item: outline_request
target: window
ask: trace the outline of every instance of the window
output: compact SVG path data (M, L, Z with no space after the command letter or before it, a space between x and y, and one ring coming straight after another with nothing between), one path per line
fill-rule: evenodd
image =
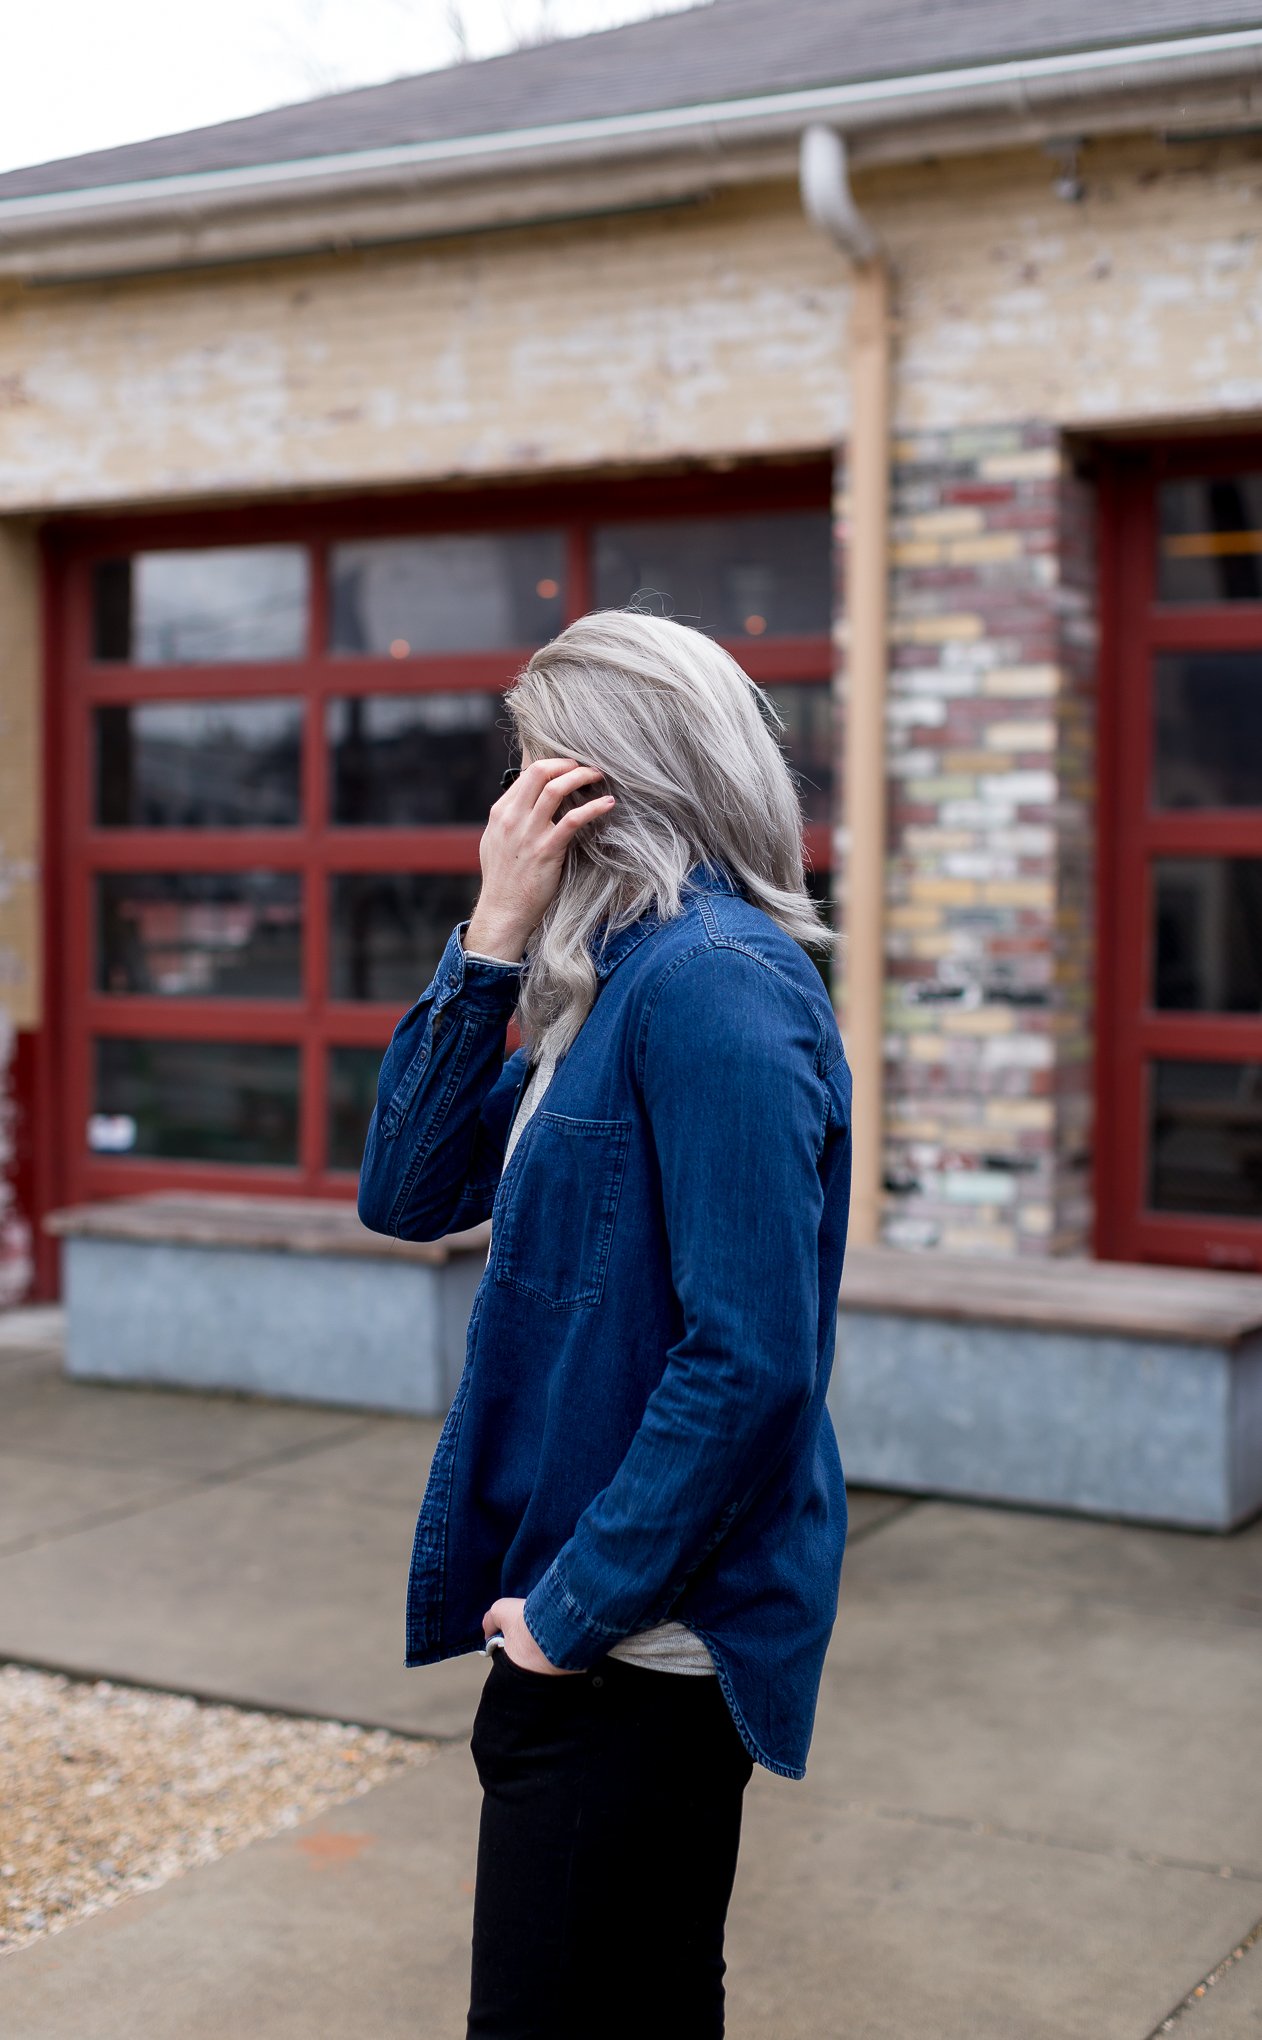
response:
M1112 546L1115 626L1102 731L1105 754L1099 808L1103 856L1097 1236L1101 1252L1126 1259L1262 1269L1262 461L1236 446L1198 449L1187 445L1145 449L1120 466L1105 495L1104 535Z
M634 599L709 629L736 653L785 723L780 738L801 790L813 891L828 902L833 760L829 477L823 465L810 474L709 485L626 485L611 523L606 492L533 513L521 494L486 503L477 529L433 527L433 512L398 507L140 522L66 540L60 583L71 618L61 680L65 738L58 1006L66 1060L61 1196L66 1200L172 1186L350 1194L390 1028L428 983L453 925L471 914L480 884L478 842L510 753L505 690L531 650L589 607Z
M297 658L304 648L309 601L309 560L304 548L273 545L146 552L96 563L92 579L93 652L96 659L148 666L233 663Z

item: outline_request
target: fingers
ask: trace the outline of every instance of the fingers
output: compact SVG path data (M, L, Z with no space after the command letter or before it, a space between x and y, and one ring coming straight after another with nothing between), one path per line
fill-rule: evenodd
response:
M560 774L583 770L578 761L571 758L535 759L528 767L521 768L516 779L499 797L493 806L510 814L530 814L537 802L540 793L550 780Z
M522 805L541 821L547 821L551 827L555 810L568 795L584 784L604 777L599 767L563 758L533 760L503 798L510 801L519 787L525 790L518 796ZM553 825L558 829L565 828L568 836L616 805L614 795L604 794L575 808Z
M554 772L545 778L534 799L534 808L551 814L569 792L585 783L603 776L599 768L593 765L576 764L571 767Z
M600 796L571 810L554 825L557 831L565 830L572 834L588 822L610 811L615 802L613 796Z

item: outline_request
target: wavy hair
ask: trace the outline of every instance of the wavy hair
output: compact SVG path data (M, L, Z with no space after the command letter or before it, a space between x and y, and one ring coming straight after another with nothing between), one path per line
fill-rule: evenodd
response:
M532 655L505 698L518 744L533 758L568 756L599 767L617 804L582 827L568 847L560 886L527 943L516 1018L533 1060L563 1056L592 1008L598 988L590 944L604 922L611 934L650 911L667 921L682 913L681 887L690 867L701 861L723 863L749 899L801 945L830 952L843 939L824 923L805 882L801 796L776 734L786 727L774 704L728 653L695 628L633 610L604 610L583 616ZM557 813L594 797L590 783L567 796Z

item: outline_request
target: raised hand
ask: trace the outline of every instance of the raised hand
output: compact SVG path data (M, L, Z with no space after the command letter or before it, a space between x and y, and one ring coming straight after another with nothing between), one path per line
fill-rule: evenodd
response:
M479 847L483 886L465 938L467 947L515 961L558 890L568 845L584 826L609 811L615 803L613 795L603 794L574 807L555 820L556 811L568 794L602 776L599 768L567 758L544 758L531 761L491 808Z

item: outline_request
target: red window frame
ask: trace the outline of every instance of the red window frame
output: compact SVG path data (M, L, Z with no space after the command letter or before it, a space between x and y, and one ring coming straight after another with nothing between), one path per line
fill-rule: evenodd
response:
M328 878L336 872L477 873L481 825L419 828L333 827L328 820L325 703L336 696L470 689L502 694L532 648L401 658L327 652L327 549L340 540L546 527L567 534L566 622L592 607L590 561L594 526L615 521L829 508L832 470L818 461L716 474L697 472L538 488L521 485L398 496L65 520L45 531L45 619L47 635L45 1013L40 1091L45 1129L39 1208L166 1189L209 1190L346 1199L354 1195L354 1174L326 1167L328 1050L339 1045L383 1048L401 1010L393 1004L337 1001L328 997ZM97 828L92 821L91 711L99 705L162 699L284 697L303 700L302 822L287 830ZM298 1001L104 994L92 983L93 879L101 871L258 869L299 872L303 881L303 995ZM298 1044L300 1063L298 1161L293 1167L123 1158L91 1153L86 1144L95 1038L111 1035ZM94 562L146 549L301 542L311 549L311 604L305 653L294 660L158 668L92 661L89 576ZM829 681L834 659L829 635L726 641L752 678L761 682ZM831 868L831 829L816 823L804 832L808 863L819 874Z
M1095 1197L1095 1252L1100 1258L1232 1269L1262 1269L1262 1220L1151 1211L1147 1206L1147 1065L1160 1057L1229 1062L1262 1060L1262 1016L1164 1011L1152 1006L1153 864L1162 855L1211 854L1262 857L1262 809L1158 810L1149 804L1153 736L1152 677L1156 654L1171 650L1262 649L1262 603L1164 604L1157 600L1158 489L1172 478L1262 471L1262 438L1138 443L1116 453L1100 477L1101 675L1098 776L1097 1009Z

